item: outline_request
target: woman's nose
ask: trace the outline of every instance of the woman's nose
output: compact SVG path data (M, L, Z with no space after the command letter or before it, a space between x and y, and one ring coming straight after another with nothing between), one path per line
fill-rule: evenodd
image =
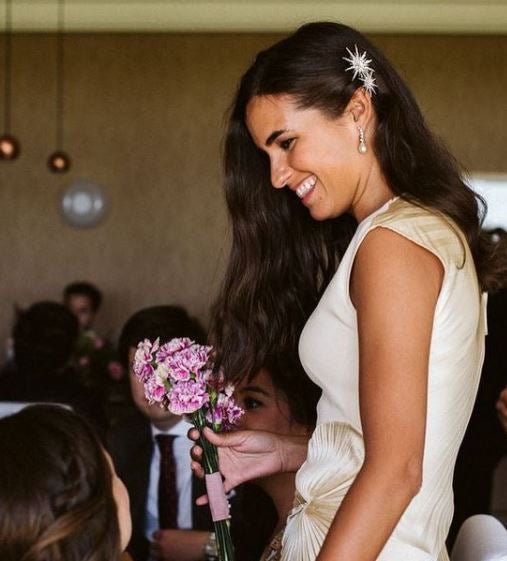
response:
M286 186L291 175L291 168L284 163L280 162L278 163L272 163L271 168L271 180L273 187L278 189L282 188Z

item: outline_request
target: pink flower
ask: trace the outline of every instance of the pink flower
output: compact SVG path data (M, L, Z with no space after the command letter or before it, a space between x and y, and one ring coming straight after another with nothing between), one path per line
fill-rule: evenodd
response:
M83 367L89 366L90 362L90 360L88 356L81 356L78 361L79 365Z
M216 403L206 414L206 420L210 423L220 425L222 429L227 430L236 424L244 413L244 410L239 407L232 396L232 394L220 393ZM229 385L228 390L233 389L233 386Z
M220 394L218 399L217 406L222 409L223 423L223 428L227 430L237 423L245 411L239 407L232 396L232 394L225 394ZM233 392L233 386L228 386L229 391L232 387Z
M147 339L139 343L134 358L133 370L136 376L143 382L147 380L152 374L154 370L152 363L153 361L153 356L159 348L159 338L153 343Z
M145 396L147 400L151 403L161 403L166 395L167 392L164 384L162 380L157 377L152 377L144 382L144 386Z
M174 384L168 396L169 401L168 408L171 412L178 415L194 413L202 407L210 400L205 385L198 381L189 379Z
M124 369L122 365L117 361L110 361L107 366L108 372L111 378L114 380L118 381L122 379L124 375Z
M210 408L206 413L205 418L208 423L215 425L221 425L223 420L223 409L220 407L215 407L217 406Z
M170 341L162 345L157 353L156 357L156 361L160 363L165 361L169 357L175 353L186 348L191 347L194 343L191 339L187 338L174 338Z
M218 372L214 372L210 369L202 372L202 374L209 386L216 390L218 392L223 391L225 386L225 376L222 370Z
M94 341L94 345L95 349L100 349L104 347L104 343L105 344L103 339L97 337Z
M176 381L190 380L191 374L198 375L201 369L208 363L211 351L211 347L209 347L195 344L190 347L181 350L175 353L171 356L167 358L166 363L170 371L171 377Z
M244 410L235 403L234 400L229 400L225 411L226 421L223 425L224 429L227 430L238 423L240 419L244 413Z

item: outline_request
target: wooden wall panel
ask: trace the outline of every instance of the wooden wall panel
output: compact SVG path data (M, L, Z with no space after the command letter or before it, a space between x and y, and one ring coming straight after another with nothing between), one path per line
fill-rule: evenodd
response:
M16 163L0 163L0 341L5 338L10 328L13 304L27 305L39 299L58 299L65 283L80 279L92 280L104 291L105 303L99 322L100 330L114 334L131 313L150 304L181 303L205 322L227 255L227 224L221 189L220 144L226 111L240 74L257 50L270 44L276 36L257 34L74 34L66 36L66 147L73 158L73 168L65 177L50 174L45 160L54 147L54 65L55 39L53 35L22 34L14 36L12 131L22 140L22 155ZM384 49L411 85L431 124L471 170L507 172L507 37L423 36L383 36L372 37ZM112 207L105 221L93 230L74 230L61 219L58 206L60 190L79 178L97 182L105 188Z

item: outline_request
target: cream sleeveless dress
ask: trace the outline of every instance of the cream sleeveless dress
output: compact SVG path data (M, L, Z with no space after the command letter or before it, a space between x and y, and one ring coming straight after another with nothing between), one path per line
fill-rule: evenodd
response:
M443 561L449 559L444 544L453 514L452 478L456 455L470 417L478 386L484 351L484 338L486 330L485 295L481 295L471 254L462 234L450 221L439 214L396 197L361 222L335 274L303 331L299 347L301 361L307 373L323 390L318 406L317 425L309 444L307 459L297 473L295 506L289 516L283 538L282 561L314 561L336 512L362 465L364 452L358 396L358 342L356 314L349 295L349 280L356 252L367 233L377 227L389 228L438 256L444 268L444 277L435 312L429 362L427 419L422 486L407 508L376 561Z

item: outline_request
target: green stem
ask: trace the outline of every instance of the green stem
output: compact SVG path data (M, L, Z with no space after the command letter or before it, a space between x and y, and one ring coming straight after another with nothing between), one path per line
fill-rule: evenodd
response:
M203 467L206 474L210 474L219 471L218 462L218 453L215 446L202 436L200 436L199 443L203 450ZM192 421L194 425L199 431L202 434L203 429L207 426L203 412L199 410L192 415Z
M234 561L234 555L229 520L221 520L214 523L215 532L217 541L219 557L219 561ZM203 467L206 474L211 474L219 471L218 458L218 452L216 446L211 443L201 435L199 442L203 450ZM207 425L203 412L199 410L192 415L192 422L202 435L202 431Z

